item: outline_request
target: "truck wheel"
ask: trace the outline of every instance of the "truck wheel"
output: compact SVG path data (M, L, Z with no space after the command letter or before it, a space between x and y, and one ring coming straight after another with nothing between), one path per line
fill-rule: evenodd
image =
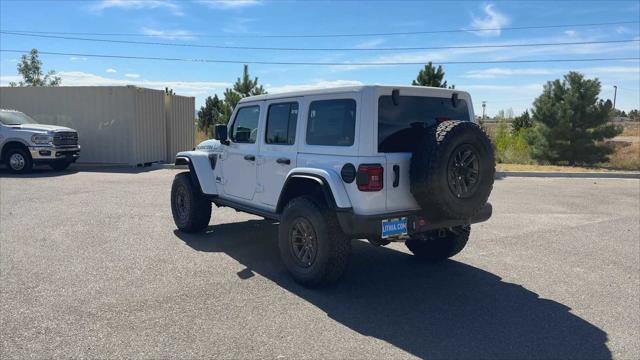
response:
M53 170L57 171L61 171L66 169L70 166L71 162L63 160L58 160L49 164L49 165Z
M6 156L6 165L11 172L20 174L21 173L26 173L31 171L33 166L33 162L31 156L26 150L19 148L8 149Z
M477 124L467 121L444 121L435 128L426 130L426 138L422 145L414 150L410 167L411 192L418 203L425 211L427 216L434 218L444 218L467 219L476 215L487 201L493 186L495 170L495 164L493 148L488 136Z
M336 282L343 274L346 269L351 249L351 241L342 231L335 215L323 204L312 198L306 197L299 197L290 201L284 209L279 227L279 248L282 260L295 281L305 286L312 287L324 286Z
M428 262L435 262L447 259L459 253L466 245L468 241L470 233L470 226L459 226L453 228L430 231L419 238L417 237L408 239L405 244L412 253L419 258Z
M171 208L174 221L179 230L186 232L195 232L203 230L208 226L211 216L212 208L211 201L203 197L201 193L194 186L189 172L183 172L176 175L173 182L171 192Z

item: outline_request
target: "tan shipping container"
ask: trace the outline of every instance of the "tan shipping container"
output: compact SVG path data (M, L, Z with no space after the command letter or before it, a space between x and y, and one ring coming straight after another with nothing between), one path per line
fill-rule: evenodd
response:
M173 162L176 152L193 149L195 140L195 98L165 94L165 91L127 86L93 87L62 87L0 87L0 108L19 110L32 117L39 123L66 126L77 130L81 147L80 163L141 165L156 162Z

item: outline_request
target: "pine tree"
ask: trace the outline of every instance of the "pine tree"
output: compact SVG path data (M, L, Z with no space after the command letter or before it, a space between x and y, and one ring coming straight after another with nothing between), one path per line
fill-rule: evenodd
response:
M228 118L225 115L226 107L223 101L219 99L215 94L213 98L209 96L205 100L205 104L198 112L198 128L200 131L204 131L209 135L213 135L213 128L215 124L227 123L226 122Z
M518 133L521 129L527 129L532 127L533 123L528 110L524 110L526 111L520 115L514 118L511 124L512 132L514 134Z
M584 164L588 165L607 160L607 155L613 151L601 141L607 138L612 138L622 132L622 127L608 123L612 105L610 100L605 101L598 98L601 87L599 79L585 79L582 74L575 72L569 72L562 81L558 79L545 85L542 94L535 100L532 115L535 126L529 140L531 147L531 153L534 158L554 163L566 163L570 165Z
M442 81L444 80L445 72L440 64L437 68L433 66L432 62L428 62L424 67L419 73L416 79L412 81L412 85L417 86L425 86L434 87L447 88L447 81ZM456 87L452 84L449 88L452 89Z

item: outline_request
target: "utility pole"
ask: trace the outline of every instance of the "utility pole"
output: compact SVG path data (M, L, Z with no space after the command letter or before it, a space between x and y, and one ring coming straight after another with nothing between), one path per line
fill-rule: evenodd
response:
M613 108L614 110L616 109L616 105L617 89L617 85L612 86L614 87L614 93Z
M482 105L483 111L482 118L483 122L485 119L485 115L486 101L482 101ZM614 104L615 102L615 101L614 99ZM615 99L615 97L613 98Z

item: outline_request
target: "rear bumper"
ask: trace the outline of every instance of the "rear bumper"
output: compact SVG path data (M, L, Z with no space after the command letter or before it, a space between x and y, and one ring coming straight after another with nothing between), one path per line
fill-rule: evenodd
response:
M486 203L477 215L468 219L451 219L425 220L419 211L403 212L392 213L373 215L357 215L350 211L337 212L337 216L343 232L349 236L355 238L379 239L382 235L382 220L405 217L407 218L407 224L408 236L436 229L467 225L482 222L488 220L492 214L492 204Z

